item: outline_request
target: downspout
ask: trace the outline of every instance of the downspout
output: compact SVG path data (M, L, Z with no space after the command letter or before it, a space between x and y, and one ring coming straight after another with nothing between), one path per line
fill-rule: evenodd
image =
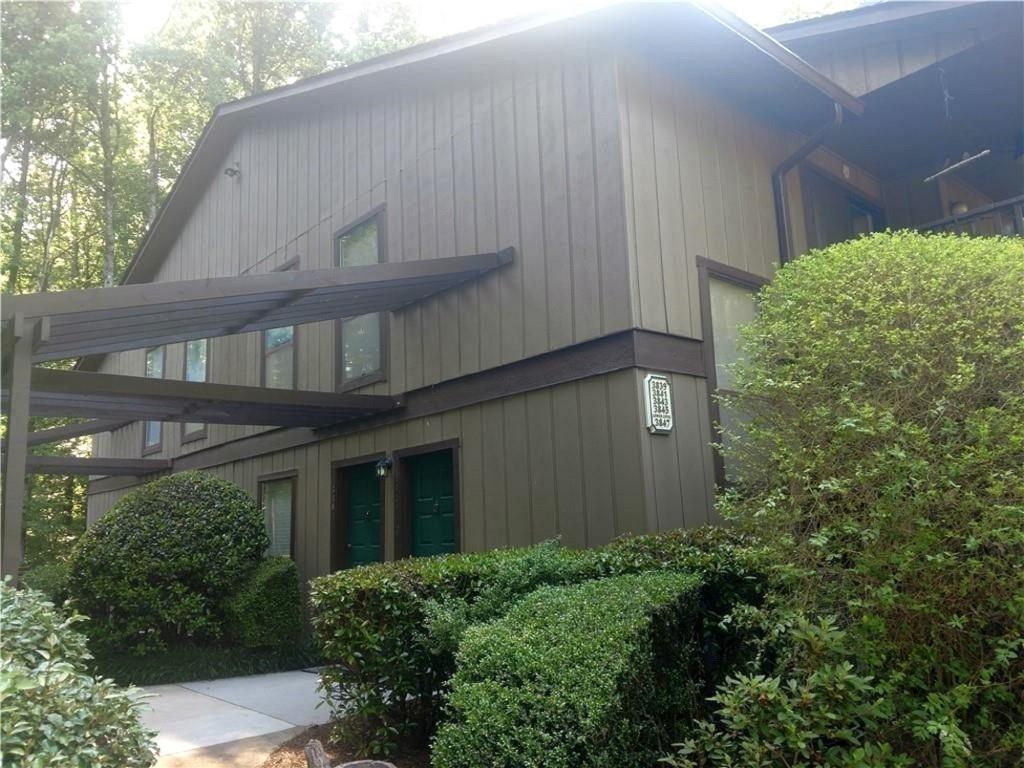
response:
M772 175L772 181L780 259L780 263L784 265L792 259L792 246L790 232L791 227L790 223L789 208L785 187L785 176L807 157L812 152L819 147L829 133L841 126L843 118L843 107L835 101L833 117L830 122L822 127L775 168Z

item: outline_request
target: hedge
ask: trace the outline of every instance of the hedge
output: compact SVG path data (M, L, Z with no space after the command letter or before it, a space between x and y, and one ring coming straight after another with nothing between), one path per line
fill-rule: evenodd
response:
M4 629L0 648L0 764L12 766L89 765L98 768L146 768L156 760L152 733L140 725L135 691L118 688L111 680L91 677L86 670L90 657L84 636L71 627L85 619L79 615L63 618L41 592L29 589L15 590L5 582L0 587L0 623Z
M311 604L314 633L327 665L320 676L342 736L361 742L365 754L387 752L399 736L413 734L424 740L431 735L440 713L440 694L454 671L454 655L466 627L501 616L520 598L542 585L567 585L601 577L664 569L701 573L704 611L710 618L703 643L712 680L718 680L729 670L726 662L738 655L738 639L718 627L717 617L728 612L735 603L758 601L762 583L758 557L749 539L723 529L711 527L621 539L602 549L579 551L562 548L552 541L534 547L383 563L335 573L312 581Z
M92 618L87 632L100 646L141 652L164 649L169 642L201 642L220 639L223 634L223 603L248 572L258 563L269 543L262 515L254 500L240 488L205 472L184 472L157 480L125 495L82 536L73 552L70 591L78 607Z
M450 721L440 727L432 753L433 768L531 768L619 768L626 765L650 765L681 734L697 712L702 684L700 642L702 614L700 576L670 572L637 574L598 580L574 586L541 588L513 607L504 618L468 629L458 654L458 666L446 704Z
M248 575L237 592L229 598L225 606L225 626L228 639L246 648L276 648L283 649L299 644L302 632L302 615L298 573L294 562L288 557L281 556L265 559Z
M440 692L454 669L454 651L463 630L471 623L501 615L511 602L540 585L572 583L595 574L595 563L586 555L549 542L532 548L412 559L360 567L319 578L310 583L313 633L326 662L320 681L339 726L338 737L357 738L366 754L387 753L398 737L412 733L423 741L431 734L439 712Z

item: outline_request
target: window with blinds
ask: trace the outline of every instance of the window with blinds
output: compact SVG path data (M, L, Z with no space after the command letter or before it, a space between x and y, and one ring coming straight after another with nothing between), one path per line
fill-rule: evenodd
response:
M268 534L270 539L270 545L267 551L267 556L282 555L292 557L292 532L294 512L293 506L295 491L295 476L263 481L260 484L260 499Z

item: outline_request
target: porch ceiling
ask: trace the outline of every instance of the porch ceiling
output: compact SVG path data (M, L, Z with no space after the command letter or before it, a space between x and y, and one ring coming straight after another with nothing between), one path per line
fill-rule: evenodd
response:
M81 416L99 419L139 420L300 427L320 427L383 412L400 406L401 399L384 396L273 389L255 387L159 379L88 372L32 368L29 409L32 416ZM6 387L2 394L6 405Z
M484 274L512 261L513 248L494 253L333 269L277 272L269 274L128 285L69 292L31 294L5 297L1 316L7 332L15 322L46 318L49 327L38 334L33 351L33 363L111 352L362 315L367 313L396 310Z
M1016 158L1024 141L1024 47L1020 30L1010 30L1000 36L889 84L864 96L866 111L860 119L847 121L826 143L840 155L886 178L919 172L922 178L960 160L963 153L974 154L989 148L992 154L958 171L957 175L997 200L1024 193L1024 174Z

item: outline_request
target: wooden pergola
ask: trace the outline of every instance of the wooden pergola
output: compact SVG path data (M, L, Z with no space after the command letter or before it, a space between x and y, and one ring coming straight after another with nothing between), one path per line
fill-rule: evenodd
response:
M38 367L38 363L357 316L374 312L396 311L512 262L512 248L493 253L356 267L127 285L114 287L5 297L1 310L3 350L3 404L9 420L2 465L4 471L2 573L17 576L22 556L24 479L27 472L103 475L141 475L170 469L170 461L160 459L51 457L29 455L30 446L117 429L138 420L273 426L325 427L402 407L402 397L291 390L160 379ZM87 422L28 433L29 416L88 416Z

